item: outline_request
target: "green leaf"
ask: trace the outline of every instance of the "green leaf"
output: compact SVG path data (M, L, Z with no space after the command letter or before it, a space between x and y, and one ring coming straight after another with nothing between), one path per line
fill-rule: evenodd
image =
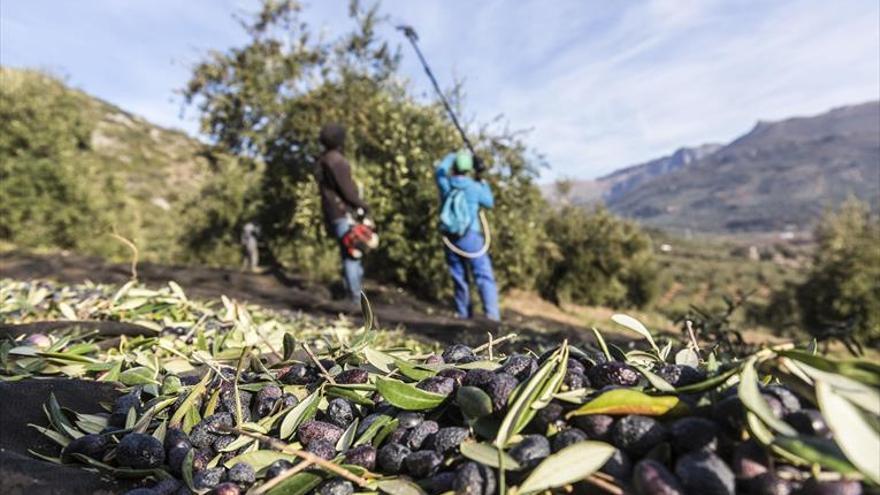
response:
M343 452L347 450L352 446L359 422L359 418L355 418L353 422L349 425L341 436L336 445L336 451Z
M368 406L372 406L376 403L369 398L353 389L336 386L329 386L325 389L327 397L341 397L360 405Z
M596 338L597 342L605 355L607 360L611 361L613 359L604 338L598 330L594 327L591 327L592 330Z
M65 447L69 444L71 440L66 436L59 433L57 431L33 424L27 424L60 445L61 447Z
M384 373L391 373L393 369L391 366L394 365L395 358L386 353L374 349L370 347L366 347L363 351L365 357L368 362L380 371Z
M482 389L471 386L460 386L456 394L456 402L464 415L470 419L475 419L487 416L492 413L492 402L490 397Z
M50 392L47 415L49 416L50 422L56 431L63 433L75 439L84 435L76 428L72 424L62 410L53 393Z
M406 410L414 411L431 409L438 406L445 400L447 396L418 389L414 385L405 383L395 380L378 377L376 380L377 389L384 399L394 406Z
M510 457L507 453L488 443L465 442L460 445L460 450L462 455L467 458L482 464L495 468L499 468L499 453L503 458L503 462L505 470L519 470L521 466L514 458Z
M419 367L402 359L394 358L394 363L402 374L408 378L418 381L435 376L438 371Z
M675 393L675 387L670 384L664 379L658 375L653 373L643 366L638 365L634 365L646 378L651 385L656 389L662 392Z
M690 366L695 368L699 366L699 356L694 350L689 348L685 348L677 352L675 356L675 364L682 365Z
M761 394L758 384L758 378L755 363L756 359L753 357L746 362L740 377L740 383L738 387L738 395L744 406L753 413L772 429L783 435L790 436L796 436L797 432L789 425L783 421L775 417L772 411L766 401Z
M295 351L296 347L296 342L292 334L286 332L283 337L282 346L282 352L283 360L287 361L291 359Z
M682 394L700 392L715 388L726 382L740 371L740 366L737 366L724 372L697 383L685 386L679 387L676 390L677 393Z
M186 454L182 462L181 467L181 472L183 480L186 485L191 491L194 489L193 484L193 461L194 457L195 449L190 449Z
M252 466L256 472L278 460L286 460L290 462L295 462L298 458L294 455L272 450L258 450L249 452L234 457L223 463L225 467L230 468L239 462L243 462Z
M660 355L660 350L656 344L651 334L645 326L635 318L625 314L615 314L610 318L615 322L643 336L649 343L658 356Z
M187 397L181 404L170 419L169 426L175 427L179 427L183 421L184 417L188 416L190 409L194 408L196 402L205 391L212 374L211 372L207 372L197 384L191 389L189 394ZM183 431L188 431L185 427Z
M425 491L420 488L417 484L402 478L387 480L381 480L376 483L377 488L382 492L391 495L426 495Z
M370 303L365 293L361 291L360 297L360 301L364 322L364 328L367 333L374 328L375 320L374 314Z
M880 367L876 363L860 360L837 361L799 350L787 350L778 352L780 354L808 365L818 370L830 373L836 373L871 386L880 387Z
M655 396L646 394L637 390L629 389L613 389L602 393L594 399L575 410L568 413L567 417L595 414L620 415L637 414L648 416L660 416L685 407L676 396L666 395Z
M393 417L382 414L368 426L354 444L356 446L362 445L370 443L379 432L383 428L392 421Z
M467 363L458 364L454 367L464 370L479 369L483 369L493 371L501 367L500 363L495 361L483 360L478 360Z
M280 439L286 439L292 437L299 425L315 414L321 397L321 389L319 388L303 400L287 413L282 422L280 428Z
M505 447L512 437L518 433L534 416L537 410L533 406L537 400L543 401L550 398L561 381L557 381L553 373L560 368L560 363L564 368L565 362L562 357L567 355L567 344L562 344L528 381L519 385L509 400L508 411L500 425L495 443L497 447L501 448ZM551 387L555 383L557 387Z
M869 424L861 410L846 399L835 392L833 386L823 381L816 381L816 395L822 415L833 434L837 444L852 464L876 484L880 484L880 434Z
M832 371L826 371L812 366L803 362L796 362L795 364L801 372L807 375L816 382L822 381L833 386L836 393L845 397L853 403L868 412L876 416L880 414L880 393L877 389L867 385L862 382Z
M779 436L774 439L774 445L782 448L811 464L816 464L845 475L855 474L859 471L849 462L842 451L833 442L817 437L801 436L795 437Z
M398 428L399 424L399 420L393 419L387 422L376 434L372 441L373 446L378 448L386 438Z
M563 486L582 480L600 469L615 452L615 448L609 444L593 441L582 441L569 446L543 460L534 470L519 488L519 493L532 493Z
M307 495L323 481L323 476L314 473L306 472L302 472L288 478L283 481L268 491L265 495Z

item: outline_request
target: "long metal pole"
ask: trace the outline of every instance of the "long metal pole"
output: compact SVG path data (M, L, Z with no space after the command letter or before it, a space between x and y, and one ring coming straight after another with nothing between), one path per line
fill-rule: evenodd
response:
M453 123L459 132L465 144L472 154L476 156L474 148L466 135L455 114L452 108L441 89L425 58L419 48L417 43L418 37L413 27L403 25L398 27L409 40L417 55L436 92L440 98Z

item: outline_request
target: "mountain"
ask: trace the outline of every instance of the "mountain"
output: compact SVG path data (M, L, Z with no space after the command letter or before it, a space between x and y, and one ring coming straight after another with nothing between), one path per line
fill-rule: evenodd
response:
M721 148L720 144L706 144L696 147L686 147L676 150L673 154L639 164L623 168L595 180L570 180L568 184L569 190L567 194L568 200L576 204L589 205L598 202L610 202L620 198L629 191L648 181L681 168L695 161L707 156ZM556 185L542 186L546 196L553 198Z
M880 101L837 108L817 116L793 118L776 122L760 122L749 132L724 146L712 145L681 149L669 156L617 171L594 181L574 181L569 196L573 202L586 203L602 199L612 211L658 228L707 232L766 232L808 229L826 208L835 206L851 195L868 202L876 211L880 205Z
M101 229L109 232L112 228L138 245L142 260L168 260L178 248L174 235L187 227L180 222L182 207L193 198L209 175L213 162L221 158L215 153L211 153L206 145L180 131L161 127L109 103L70 86L61 79L39 71L0 66L0 96L7 102L15 102L14 108L3 108L5 121L0 126L9 135L19 131L22 137L38 141L37 137L61 135L59 139L71 139L58 126L68 118L85 133L75 150L60 156L58 166L66 165L84 171L79 175L93 179L100 191L112 189L120 199L111 206L113 225ZM0 160L12 159L21 150L1 148ZM120 244L121 253L128 249ZM86 174L87 169L93 169L94 173Z

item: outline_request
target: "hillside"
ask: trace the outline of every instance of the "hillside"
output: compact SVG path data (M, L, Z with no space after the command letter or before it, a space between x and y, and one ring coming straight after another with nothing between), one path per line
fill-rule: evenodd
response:
M837 205L849 195L857 196L877 209L880 196L880 101L839 108L817 116L794 118L776 122L759 122L751 131L726 145L705 145L694 148L681 148L671 155L626 168L592 181L572 181L568 199L577 204L589 204L602 200L613 211L653 227L714 233L759 232L808 229L826 207ZM552 198L556 191L544 188L545 195Z
M181 207L200 187L207 175L210 165L205 145L180 131L162 128L107 102L73 88L62 81L41 72L3 67L0 72L5 98L16 101L16 108L9 109L7 135L19 133L11 148L0 152L1 159L21 158L24 145L14 144L26 139L37 140L37 136L52 136L58 129L59 113L45 106L62 105L85 134L73 152L65 151L62 158L55 158L57 167L70 166L74 175L99 184L98 191L113 189L117 202L112 203L111 224L91 233L98 236L109 233L113 229L137 243L143 259L172 260L176 253L175 239L182 226L179 221ZM128 255L123 247L111 241L106 243L119 249L115 253Z

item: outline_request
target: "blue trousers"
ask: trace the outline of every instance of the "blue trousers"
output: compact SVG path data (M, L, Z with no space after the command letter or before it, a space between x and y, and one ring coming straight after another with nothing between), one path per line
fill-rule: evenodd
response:
M497 286L494 278L491 260L488 254L472 259L460 256L445 247L447 264L454 284L454 298L456 313L463 318L468 318L472 316L472 308L470 303L469 286L467 275L467 270L469 266L482 301L485 315L492 320L500 320ZM453 242L459 248L468 252L477 252L483 245L483 237L480 233L473 231L468 231L468 233Z
M342 238L352 225L350 221L346 218L341 218L334 221L333 224L336 236L339 242L341 258L343 283L351 301L358 305L360 301L360 294L362 290L363 267L360 259L351 258L347 253L342 243Z

